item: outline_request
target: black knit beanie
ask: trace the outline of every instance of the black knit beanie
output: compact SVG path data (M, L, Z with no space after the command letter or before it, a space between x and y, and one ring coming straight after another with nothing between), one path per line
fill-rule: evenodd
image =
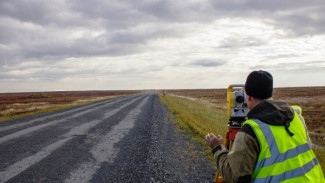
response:
M273 78L271 74L269 72L260 70L258 71L254 71L249 74L246 81L245 86L245 91L247 95L260 99L266 99L272 97L273 89Z

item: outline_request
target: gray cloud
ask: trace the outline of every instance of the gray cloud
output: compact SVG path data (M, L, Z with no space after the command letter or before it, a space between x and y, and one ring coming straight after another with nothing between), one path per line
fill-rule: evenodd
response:
M315 61L305 62L298 58L297 59L296 61L292 61L285 63L284 62L280 63L273 63L273 61L271 60L266 60L259 62L260 63L255 65L251 67L250 66L250 70L257 70L261 69L268 70L276 70L274 71L281 70L304 70L302 69L311 70L318 70L325 69L325 60L323 61ZM306 71L304 72L308 72L310 71Z
M217 67L223 65L224 65L225 62L223 61L217 61L208 59L204 59L202 60L197 60L191 63L190 65L198 66L207 67Z
M288 29L291 33L298 35L309 34L317 34L319 33L324 34L325 30L325 4L320 0L312 0L308 1L302 0L289 0L285 1L279 0L270 1L266 0L262 0L258 1L254 0L232 1L223 0L219 1L211 1L211 3L219 15L227 17L239 17L256 18L260 17L269 23L270 23L277 27L284 28Z
M296 25L311 25L315 30L324 31L324 15L325 4L320 0L312 0L308 1L302 0L289 0L285 1L277 0L273 1L263 0L258 1L254 0L232 1L223 0L215 1L211 0L203 3L199 2L192 2L167 0L145 1L130 1L132 0L120 1L113 0L107 1L97 0L80 2L76 0L69 1L64 4L57 1L37 1L16 0L12 1L0 1L0 15L7 16L23 21L31 22L42 25L54 25L67 27L74 26L83 26L91 24L101 26L105 25L108 30L113 30L116 28L124 28L133 27L141 23L161 21L162 22L182 22L209 21L224 17L250 17L255 18L262 17L266 20L272 20L276 24L292 28Z
M14 48L10 48L3 57L9 57L13 55L22 55L22 57L42 57L46 56L67 57L78 57L98 55L118 55L131 54L140 51L137 47L149 40L155 39L160 36L163 37L173 37L181 36L180 30L170 28L158 27L154 30L147 30L144 32L134 32L133 28L144 23L152 23L161 22L162 27L165 22L183 23L190 22L208 22L219 18L228 17L241 17L256 18L263 17L263 19L277 26L288 29L291 33L299 35L304 34L324 34L325 28L325 5L319 0L304 1L306 0L272 1L263 0L259 1L248 0L242 1L207 1L206 3L190 2L179 2L170 0L144 1L104 1L100 0L88 1L69 1L65 3L56 1L38 1L13 0L11 1L0 1L0 14L3 18L7 17L5 23L0 24L1 31L0 42L10 46L14 44ZM106 33L95 38L86 38L68 41L64 39L60 40L59 35L72 28L78 29L88 28L103 29ZM263 40L258 40L253 37L249 37L241 40L233 38L223 41L220 46L225 48L245 46L252 46L263 44ZM11 21L17 21L40 25L33 27L30 24L23 27L16 22L15 25L11 25Z
M49 15L54 12L51 8L51 4L49 3L42 3L35 1L16 0L14 1L1 1L0 6L0 15L4 16L8 16L21 21L30 22L36 22L40 23L47 22Z
M169 37L169 38L176 37L182 37L181 32L178 30L174 30L170 28L166 28L162 27L156 28L156 27L149 30L145 30L145 32L138 32L130 30L131 31L124 31L118 32L111 36L109 40L110 45L111 44L138 44L142 44L149 40L151 40Z

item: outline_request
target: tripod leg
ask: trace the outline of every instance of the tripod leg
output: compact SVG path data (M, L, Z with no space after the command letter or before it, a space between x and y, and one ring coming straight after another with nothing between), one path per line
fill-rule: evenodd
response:
M217 170L216 175L214 182L217 183L224 183L224 179L223 178ZM229 137L226 137L225 142L225 144L224 144L227 149L231 149L232 143L232 141L227 138Z
M229 151L231 151L233 143L233 140L228 140L230 141L229 144L230 144L228 148Z
M224 183L224 180L218 171L216 174L216 176L214 182L215 183Z

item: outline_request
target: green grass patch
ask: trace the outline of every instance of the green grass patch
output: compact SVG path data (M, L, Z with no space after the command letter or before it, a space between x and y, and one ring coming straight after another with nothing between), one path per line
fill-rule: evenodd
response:
M170 113L172 120L177 124L183 129L189 132L193 135L191 139L198 143L204 147L206 147L203 153L205 155L210 159L213 160L213 156L212 155L211 150L206 143L205 138L207 133L221 134L221 135L225 136L227 130L227 126L228 118L225 111L220 110L213 107L209 107L204 104L199 103L191 100L173 96L167 95L164 97L159 94L161 101L167 106Z

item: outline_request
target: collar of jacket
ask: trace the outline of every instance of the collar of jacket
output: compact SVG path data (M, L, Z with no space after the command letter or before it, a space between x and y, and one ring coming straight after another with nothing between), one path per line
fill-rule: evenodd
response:
M258 119L263 122L270 125L283 126L287 127L287 129L290 125L290 122L293 120L294 116L294 111L287 103L280 101L264 100L253 108L247 115L248 119L254 118Z

